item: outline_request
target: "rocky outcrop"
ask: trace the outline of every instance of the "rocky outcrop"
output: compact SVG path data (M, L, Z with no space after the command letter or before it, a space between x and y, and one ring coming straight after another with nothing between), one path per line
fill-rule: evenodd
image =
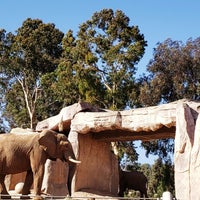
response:
M96 195L116 196L118 189L118 162L115 156L111 150L111 142L115 141L138 140L149 140L167 138L175 138L175 153L174 157L175 171L175 178L176 198L181 199L193 200L200 198L200 193L197 192L200 178L198 177L200 173L200 119L199 114L200 102L184 100L156 106L120 111L112 111L95 108L87 103L81 102L62 109L59 114L38 123L36 130L41 131L44 129L51 129L66 134L72 144L77 159L83 162L78 166L74 178L72 188L73 196L93 194ZM43 186L44 192L54 195L59 191L60 196L66 195L67 191L66 180L65 167L58 164L53 164L47 161L48 166L45 175ZM60 171L59 179L57 175Z
M197 200L200 199L200 193L198 188L200 183L200 114L199 116L200 110L200 102L193 102L189 104L186 102L179 102L177 106L176 117L176 126L175 149L174 159L175 167L175 180L176 198L179 199Z
M77 159L82 162L78 167L74 177L72 189L73 196L77 196L77 193L87 194L92 192L97 195L104 195L117 196L118 192L118 185L119 179L118 174L118 161L111 149L111 141L130 140L134 140L138 139L143 140L149 140L158 138L175 137L176 109L176 103L166 104L158 106L131 110L121 111L100 110L100 109L93 108L86 103L82 102L63 109L58 115L50 118L38 123L37 127L37 131L47 128L57 131L61 130L68 133L68 137L73 146ZM65 128L59 128L60 126Z
M64 108L60 111L58 115L50 117L38 123L36 127L36 131L41 131L44 129L50 129L59 132L64 132L66 133L70 131L71 120L72 120L77 113L82 112L87 112L87 111L91 112L95 112L102 111L99 109L94 107L90 104L86 102L80 102Z

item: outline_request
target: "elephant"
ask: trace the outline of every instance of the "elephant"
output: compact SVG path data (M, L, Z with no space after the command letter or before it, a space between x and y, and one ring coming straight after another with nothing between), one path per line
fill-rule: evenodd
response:
M140 197L143 198L143 197L148 198L147 191L147 179L145 175L141 172L135 170L133 171L124 171L120 169L119 172L119 196L122 197L124 196L124 191L125 193L126 189L132 189L140 192Z
M68 181L69 195L71 195L71 184L73 176L75 172L76 165L80 163L80 161L76 160L71 144L65 135L51 130L46 129L39 133L35 132L31 133L21 134L10 133L0 134L0 181L1 197L7 198L11 198L5 186L4 180L7 174L15 174L27 171L22 192L22 196L21 198L25 197L27 198L30 193L30 189L33 183L34 199L42 199L41 194L41 189L44 173L45 163L47 159L54 160L59 159L64 162L67 162L69 166L69 172Z

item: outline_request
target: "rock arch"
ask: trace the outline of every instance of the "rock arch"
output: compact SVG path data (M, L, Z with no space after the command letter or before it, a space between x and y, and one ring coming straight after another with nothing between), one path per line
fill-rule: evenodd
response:
M175 153L174 157L175 169L175 178L176 198L192 200L200 198L200 194L197 188L200 182L200 177L197 176L200 174L200 143L200 119L199 115L200 109L200 102L191 101L184 99L172 103L149 107L120 111L113 111L96 108L85 102L77 103L62 109L59 114L38 123L36 129L40 131L47 128L57 131L62 130L59 128L62 124L62 129L68 136L72 144L77 157L82 163L78 166L73 183L73 196L79 196L81 192L98 195L117 196L118 186L118 163L116 158L110 150L110 142L122 140L148 140L166 138L175 138ZM55 192L51 191L52 195Z

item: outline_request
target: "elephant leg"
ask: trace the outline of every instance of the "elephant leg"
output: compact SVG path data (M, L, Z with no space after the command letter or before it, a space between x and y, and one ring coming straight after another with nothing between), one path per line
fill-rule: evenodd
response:
M126 189L124 186L120 186L119 193L117 194L121 197L124 197L124 193Z
M33 182L34 194L37 198L41 198L39 197L41 194L41 190L42 184L44 173L44 164L41 163L40 166L39 165L37 169L33 169L34 178Z
M147 191L145 189L144 194L145 198L148 198Z
M0 185L1 183L0 191L1 189L0 194L1 194L0 198L3 199L11 199L11 197L8 192L5 185L4 180L5 182L5 176L7 175L1 174L0 175Z
M144 198L148 198L147 191L145 190L140 190L140 197L142 198L146 197Z
M124 193L125 192L121 191L117 194L121 197L125 196L124 195Z
M148 198L147 191L147 186L146 188L147 183L144 184L146 185L142 184L142 185L140 193L143 195L142 197Z
M144 196L143 192L140 190L140 197L143 198Z
M30 189L33 183L33 174L31 170L27 171L27 172L24 184L22 191L22 195L26 195L30 194Z

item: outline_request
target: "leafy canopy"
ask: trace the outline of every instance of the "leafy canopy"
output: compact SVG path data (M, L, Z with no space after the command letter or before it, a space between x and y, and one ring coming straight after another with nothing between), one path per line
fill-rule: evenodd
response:
M49 80L54 80L52 87L58 88L54 93L56 97L61 95L67 105L75 102L79 99L90 102L101 107L112 109L124 109L131 100L131 95L135 82L134 76L136 69L135 65L137 64L144 54L146 43L143 34L140 34L138 27L129 25L129 19L123 12L118 10L114 12L110 9L103 9L102 11L94 13L91 19L80 25L80 27L76 38L73 34L73 31L68 31L62 41L63 47L63 52L62 59L53 77L52 74L46 77ZM65 85L63 84L65 80Z
M144 38L143 34L140 34L138 27L129 25L129 19L122 11L118 10L114 12L110 9L103 9L102 11L94 13L91 20L89 20L81 25L78 34L78 45L83 49L90 49L90 52L86 56L88 63L84 64L90 64L97 70L96 74L99 76L106 89L104 101L108 108L113 109L123 109L128 104L126 103L130 101L129 96L132 91L134 83L135 66L139 61L142 57L145 51L146 42Z
M196 100L200 98L200 54L199 50L200 46L200 37L194 40L190 39L185 44L181 42L177 41L173 41L170 39L165 40L163 43L158 43L157 47L154 50L154 58L148 63L147 69L150 74L147 80L143 82L140 93L140 100L143 105L156 105L161 102L171 102L179 99L186 98Z
M184 98L196 100L200 100L200 50L200 38L194 39L196 40L188 39L185 45L183 42L177 41L173 41L170 39L165 40L163 43L158 43L157 46L154 50L153 59L151 59L147 67L149 75L140 79L139 99L140 105L145 106L157 105L164 102L167 103L180 99ZM174 152L174 143L173 139L167 139L163 140L158 140L151 142L146 142L142 144L147 151L147 156L149 153L159 155L163 159L167 161L172 158L168 155Z
M34 128L37 122L36 115L36 109L38 112L37 101L41 97L40 86L40 77L44 74L48 72L54 71L57 67L58 61L62 52L61 41L63 37L63 33L56 29L54 24L44 24L41 20L37 19L33 20L29 18L23 22L22 27L19 28L16 35L12 35L12 37L9 42L5 39L3 46L2 44L3 49L1 53L2 60L1 61L2 73L7 79L9 84L6 89L6 113L5 115L11 124L20 126L23 125L26 127ZM6 38L11 35L9 34L4 38Z

